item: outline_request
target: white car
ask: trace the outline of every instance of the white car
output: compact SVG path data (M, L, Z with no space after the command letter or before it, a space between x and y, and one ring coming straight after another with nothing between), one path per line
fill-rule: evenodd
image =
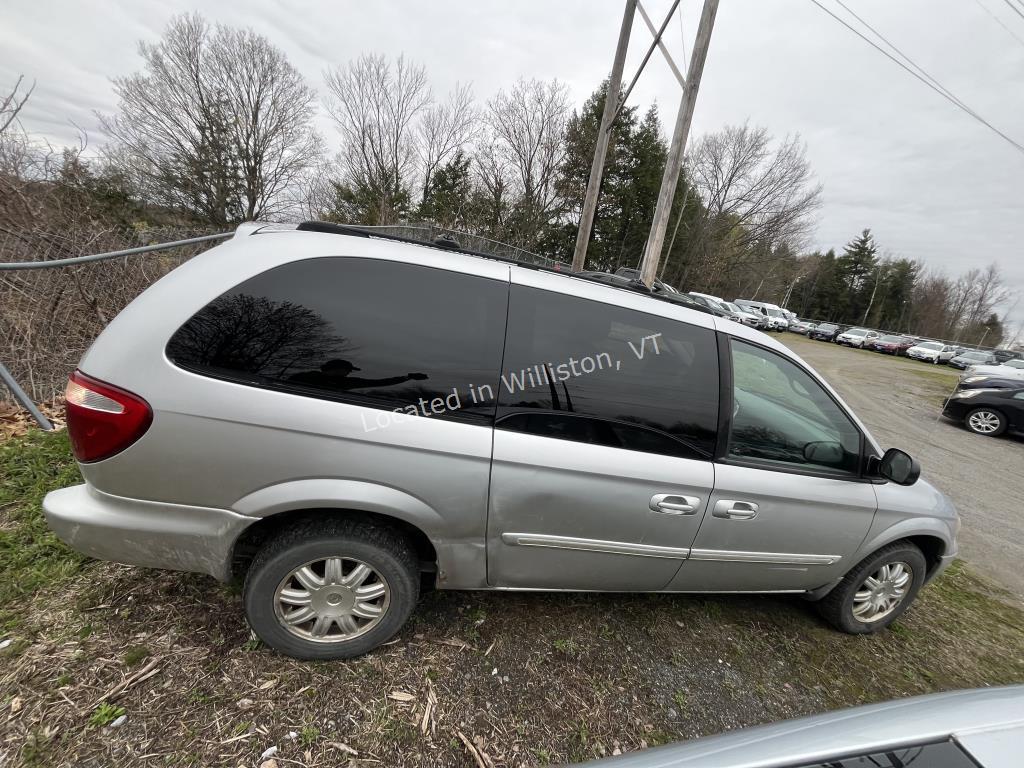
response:
M968 367L965 372L965 376L970 377L996 377L1008 379L1024 379L1024 360L1016 359L1012 359L1002 364L996 365L977 365Z
M864 348L865 344L880 338L881 334L877 332L868 329L855 327L848 330L838 335L835 339L836 343L853 347Z
M953 346L944 344L940 342L925 341L909 348L905 354L910 358L930 362L934 364L946 363L957 354L957 348Z

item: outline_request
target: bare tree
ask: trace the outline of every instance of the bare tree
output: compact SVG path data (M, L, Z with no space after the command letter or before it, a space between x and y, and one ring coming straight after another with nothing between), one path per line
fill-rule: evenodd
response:
M794 249L802 245L813 223L813 213L821 205L821 186L815 182L803 143L798 136L786 137L776 147L767 129L743 124L704 136L695 145L687 160L688 177L703 201L703 214L690 238L687 260L689 268L725 274L749 256L759 257L764 264L770 263L772 252L782 245Z
M473 100L471 87L467 84L457 84L446 102L432 104L425 111L417 129L418 151L422 177L421 202L426 199L434 173L446 162L467 146L479 130L479 115Z
M560 199L555 184L557 172L565 153L564 132L570 108L567 87L555 80L547 82L520 79L508 92L501 91L487 103L487 120L494 145L509 169L519 198L515 204L514 239L528 246L534 245L541 228L551 220L557 211Z
M113 138L117 157L128 165L125 170L145 183L144 191L150 200L190 212L216 226L281 214L287 188L312 166L321 151L320 141L312 126L316 96L281 51L255 32L218 25L212 28L199 14L174 17L158 43L139 42L139 53L144 61L144 70L112 81L120 102L116 115L100 117L104 128Z
M13 88L8 95L0 99L0 134L1 136L15 120L34 90L35 86L35 81L24 95L19 98L18 94L23 80L23 76L19 76Z
M399 57L393 67L382 55L364 54L347 65L324 73L328 94L327 109L342 136L343 191L350 197L352 209L367 223L395 223L409 204L409 186L417 159L416 140L417 124L432 100L424 68Z

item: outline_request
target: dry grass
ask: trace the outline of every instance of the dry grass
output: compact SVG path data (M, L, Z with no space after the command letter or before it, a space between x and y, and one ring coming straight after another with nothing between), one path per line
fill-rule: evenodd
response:
M1024 614L998 600L998 594L963 568L955 568L923 593L918 604L892 630L875 637L850 637L831 631L801 599L614 595L547 595L432 592L425 595L411 622L391 644L361 659L336 663L299 663L272 653L252 640L243 620L238 590L202 577L77 561L66 553L52 579L5 605L8 647L0 653L0 766L256 766L272 746L278 766L521 766L573 761L833 708L939 690L1024 681ZM62 436L30 436L18 444L19 478L7 476L0 487L9 495L24 485L24 500L0 501L0 532L29 526L38 514L39 473L26 454L47 454L37 466L49 468L65 448ZM6 578L17 579L48 564L38 559L5 566Z

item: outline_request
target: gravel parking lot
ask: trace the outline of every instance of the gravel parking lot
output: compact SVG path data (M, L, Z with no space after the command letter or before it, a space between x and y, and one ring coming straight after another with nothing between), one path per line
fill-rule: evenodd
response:
M956 369L811 340L787 332L778 339L802 356L837 389L884 447L902 447L921 461L923 475L953 499L962 518L961 555L975 569L1010 591L1020 601L1024 602L1024 533L1024 511L1020 505L1024 495L1024 442L1018 437L991 438L969 433L963 426L939 417L943 400L951 393L960 374Z

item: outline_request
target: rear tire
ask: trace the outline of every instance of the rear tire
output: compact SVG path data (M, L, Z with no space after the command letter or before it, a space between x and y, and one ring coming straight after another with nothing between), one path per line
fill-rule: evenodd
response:
M872 634L888 626L904 613L915 598L925 579L927 563L920 549L909 541L899 541L882 548L853 568L832 591L816 604L821 616L838 630L851 634Z
M993 437L1001 435L1007 429L1007 420L1001 412L988 407L979 407L968 413L964 420L965 426L971 431L980 435Z
M310 660L343 659L365 654L391 638L402 628L418 599L420 582L416 558L406 539L392 530L361 521L339 519L303 522L280 533L264 545L250 565L244 585L244 608L251 628L265 644L291 657Z

